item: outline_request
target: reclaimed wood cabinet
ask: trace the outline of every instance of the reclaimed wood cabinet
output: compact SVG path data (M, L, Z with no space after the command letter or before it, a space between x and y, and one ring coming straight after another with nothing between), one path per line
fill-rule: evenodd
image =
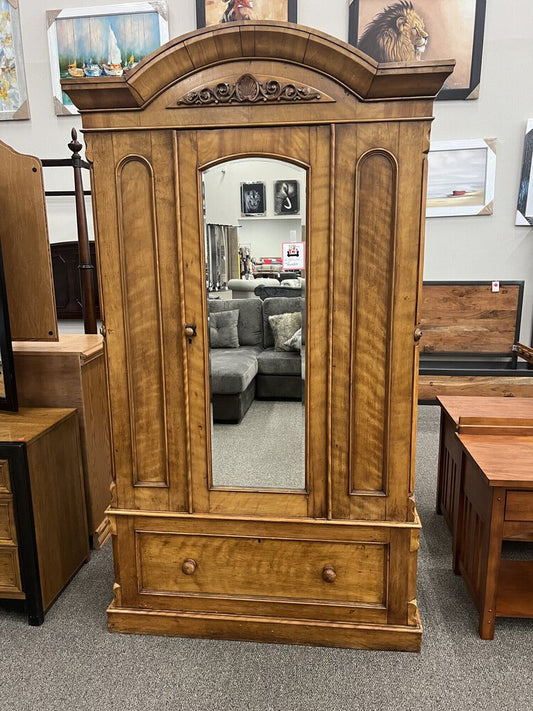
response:
M63 80L63 87L81 112L92 178L97 230L96 239L110 391L115 480L113 503L109 509L114 545L116 581L108 618L111 630L354 647L419 650L421 629L416 600L416 562L420 524L413 499L419 297L421 284L426 172L433 99L453 67L453 61L380 66L354 48L321 32L288 24L246 22L203 29L165 45L123 78ZM305 480L301 488L224 486L214 483L211 438L202 173L211 167L248 156L278 159L303 168L306 177Z
M89 557L89 551L77 416L74 409L42 408L21 408L18 413L0 413L0 599L24 599L30 625L42 625L45 612L79 568Z

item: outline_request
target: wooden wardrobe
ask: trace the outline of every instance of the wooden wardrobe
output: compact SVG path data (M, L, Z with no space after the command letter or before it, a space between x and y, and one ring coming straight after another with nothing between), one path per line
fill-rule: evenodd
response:
M127 77L62 80L63 86L81 112L88 157L92 164L97 250L110 391L115 483L110 515L113 534L116 582L107 618L113 631L386 649L419 650L422 632L416 600L416 565L420 526L413 497L419 330L417 326L422 270L426 172L433 99L453 67L453 62L379 65L352 47L318 31L289 24L245 22L203 29L172 41L141 62ZM206 292L201 173L210 166L246 156L276 158L304 168L307 176L305 487L300 490L219 487L212 484Z

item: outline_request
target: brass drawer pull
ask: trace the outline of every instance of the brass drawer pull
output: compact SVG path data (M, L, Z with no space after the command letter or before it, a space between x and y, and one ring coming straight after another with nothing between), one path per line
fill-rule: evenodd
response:
M335 569L331 566L325 566L322 571L322 577L325 582L332 583L336 580L337 575Z
M193 575L197 568L197 562L191 558L187 558L182 565L182 572L186 575Z

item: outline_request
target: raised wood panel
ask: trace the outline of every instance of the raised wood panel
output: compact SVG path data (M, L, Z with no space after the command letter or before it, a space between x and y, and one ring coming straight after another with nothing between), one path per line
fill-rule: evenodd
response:
M132 430L133 464L132 476L134 484L151 485L168 485L166 426L166 404L161 346L163 325L160 292L160 259L157 227L153 169L151 163L143 156L128 156L117 167L117 187L119 194L119 237L123 268L124 306L126 333L127 373L129 388L129 405Z
M386 573L387 546L373 544L333 543L271 540L263 538L246 538L170 535L139 532L137 536L140 593L195 594L238 597L243 596L257 596L365 604L384 605L387 587ZM185 574L181 567L186 559L194 560L198 568L191 574ZM332 582L326 582L322 576L324 567L333 567L337 578Z
M14 518L13 505L11 500L4 499L0 499L0 544L11 543L16 544L17 540Z
M41 161L35 157L18 153L0 140L0 238L6 283L11 335L13 340L36 340L53 341L58 339L55 299L52 272Z
M397 166L394 156L382 150L371 150L360 157L356 168L355 221L353 268L353 285L352 366L351 406L353 415L350 442L350 454L351 490L358 491L387 492L387 458L390 421L390 366L392 358L391 326L394 318L394 279L397 185Z
M11 492L11 486L9 468L9 461L0 459L0 494L6 494Z
M8 547L0 546L0 596L9 598L13 597L17 598L24 597L21 582L18 553L16 547Z

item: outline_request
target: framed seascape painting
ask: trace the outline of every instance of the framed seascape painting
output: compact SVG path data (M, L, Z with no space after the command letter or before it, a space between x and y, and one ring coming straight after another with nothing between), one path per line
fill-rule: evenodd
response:
M197 16L197 27L246 20L267 20L297 22L297 0L196 0Z
M481 69L486 0L398 0L350 0L349 11L349 42L379 62L412 62L418 60L433 60L456 59L456 66L436 98L442 100L478 98Z
M7 120L30 119L30 114L27 93L18 7L18 0L0 0L0 120Z
M431 143L428 159L428 173L426 217L460 216L471 215L493 215L496 164L495 139L474 139L470 140L440 141Z
M533 226L533 167L532 163L533 151L533 119L529 119L527 123L525 137L521 172L515 225Z
M147 1L47 11L48 40L55 110L57 115L78 113L68 96L61 91L60 79L68 77L94 77L119 76L130 70L143 58L169 40L168 21L168 12L166 0Z
M242 216L263 216L266 211L266 206L265 183L261 182L246 182L241 184L241 212Z

